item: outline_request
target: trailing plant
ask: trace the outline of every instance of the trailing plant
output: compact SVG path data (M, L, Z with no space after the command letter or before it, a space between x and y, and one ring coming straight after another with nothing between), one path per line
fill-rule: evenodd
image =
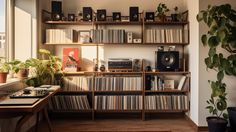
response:
M31 70L32 78L28 79L26 82L27 85L36 87L45 84L52 84L56 76L56 79L61 79L63 76L61 68L62 68L61 62L60 58L51 54L50 51L44 49L40 49L39 51L40 59L38 59L32 58L27 60L26 63L29 64Z
M209 80L210 86L212 91L211 96L207 101L208 106L206 107L212 115L219 117L223 117L227 119L228 117L227 113L225 113L226 107L227 109L226 84L223 82L225 75L236 76L236 19L236 11L230 7L232 6L228 4L225 4L217 6L208 6L207 10L203 10L197 15L197 19L200 23L202 21L210 28L207 32L201 36L201 40L203 45L209 48L208 55L205 59L205 62L207 69L212 69L217 72L217 76L216 80ZM226 51L226 54L222 54Z

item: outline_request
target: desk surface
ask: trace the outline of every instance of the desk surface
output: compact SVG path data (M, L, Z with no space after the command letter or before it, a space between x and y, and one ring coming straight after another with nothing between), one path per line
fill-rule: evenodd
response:
M0 106L0 113L13 113L13 112L21 114L19 113L35 113L39 111L43 108L48 104L48 99L60 90L60 87L58 86L53 86L51 87L55 90L53 91L50 90L50 91L48 95L42 98L38 98L40 99L35 103L32 105L20 105L20 106L18 105ZM2 100L9 99L9 97L4 97L6 98L1 98L0 101Z

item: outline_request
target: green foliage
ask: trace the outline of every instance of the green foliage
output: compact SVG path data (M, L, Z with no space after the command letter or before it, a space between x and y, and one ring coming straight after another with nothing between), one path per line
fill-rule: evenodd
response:
M39 51L40 57L42 59L38 59L32 58L27 60L26 62L29 66L31 69L31 74L34 76L26 81L26 84L30 86L39 86L45 84L50 84L55 80L55 76L57 80L62 78L63 76L61 69L62 69L61 61L58 57L51 54L50 51L44 49L40 49Z
M8 72L10 69L10 64L9 66L8 62L5 61L5 58L1 57L0 58L0 72Z
M169 10L165 4L161 3L160 2L156 10L155 15L159 17L161 17L165 15L165 13L169 11Z
M203 46L207 46L209 48L208 55L205 59L206 66L210 69L214 69L217 73L217 81L209 81L211 88L212 92L211 94L211 98L207 100L207 104L208 104L207 108L211 114L219 117L223 117L227 119L228 117L227 113L225 113L227 106L226 89L226 85L223 81L225 75L231 75L236 76L236 36L236 11L230 7L232 6L228 4L225 4L217 6L208 6L208 9L200 11L198 15L197 14L197 19L199 22L203 21L209 28L208 32L202 35L201 39ZM219 48L226 50L229 54L229 56L225 56L220 52Z
M27 60L24 62L23 62L19 60L14 60L10 62L9 63L11 67L11 70L15 73L16 73L21 70L29 69L30 65Z

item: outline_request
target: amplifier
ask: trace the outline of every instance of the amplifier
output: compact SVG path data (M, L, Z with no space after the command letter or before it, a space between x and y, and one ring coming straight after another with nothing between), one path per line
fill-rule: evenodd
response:
M112 58L108 59L108 70L132 70L132 59L128 58Z

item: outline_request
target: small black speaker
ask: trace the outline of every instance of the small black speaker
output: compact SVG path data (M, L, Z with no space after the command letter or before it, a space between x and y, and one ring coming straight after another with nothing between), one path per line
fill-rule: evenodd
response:
M152 75L145 75L145 90L151 90L152 86Z
M121 13L119 12L113 12L113 17L112 15L113 21L121 21Z
M68 21L75 21L75 14L68 14Z
M93 12L91 7L83 7L83 20L86 21L92 21L93 19Z
M156 69L160 71L174 71L179 69L179 52L177 51L158 51L154 52L156 53Z
M155 16L154 18L154 12L146 12L146 21L154 21Z
M99 9L101 10L97 10L97 21L106 21L106 10L104 9Z
M139 21L139 7L130 7L129 12L130 21Z
M51 1L51 11L52 15L51 16L52 20L56 21L61 20L62 8L62 2L60 1Z

